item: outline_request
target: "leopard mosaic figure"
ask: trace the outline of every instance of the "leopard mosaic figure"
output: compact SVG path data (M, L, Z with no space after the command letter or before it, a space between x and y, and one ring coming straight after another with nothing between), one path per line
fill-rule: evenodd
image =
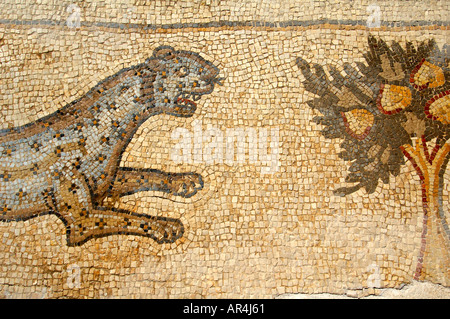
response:
M198 54L188 51L178 51L169 46L161 46L154 50L153 55L143 63L120 71L102 81L79 99L67 105L56 112L27 125L0 131L0 221L8 222L24 220L45 214L56 214L66 225L66 237L68 246L80 245L93 238L117 234L123 234L147 236L159 243L171 243L183 236L184 228L180 219L142 214L113 207L120 197L138 192L151 190L165 192L174 196L191 197L204 187L202 177L196 173L169 173L152 169L138 169L120 166L122 154L140 125L150 117L163 113L175 116L191 117L196 109L196 102L201 96L212 92L216 83L220 84L219 69Z

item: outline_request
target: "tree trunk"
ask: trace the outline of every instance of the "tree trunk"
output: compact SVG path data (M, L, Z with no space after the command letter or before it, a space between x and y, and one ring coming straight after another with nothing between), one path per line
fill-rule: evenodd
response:
M445 217L444 207L442 207L442 199L443 177L449 159L450 149L450 143L447 143L442 146L436 145L430 154L428 147L424 138L417 139L413 145L405 145L401 148L403 152L413 165L420 178L422 191L423 223L423 227L421 235L421 244L416 269L414 275L414 279L423 281L426 280L446 286L450 286L450 232Z

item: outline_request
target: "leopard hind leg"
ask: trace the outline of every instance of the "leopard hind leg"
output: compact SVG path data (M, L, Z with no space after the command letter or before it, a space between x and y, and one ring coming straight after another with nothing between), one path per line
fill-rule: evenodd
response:
M66 226L67 242L69 246L75 246L80 245L91 239L119 234L145 236L151 238L160 244L167 243L172 243L183 236L184 232L184 227L182 223L179 219L173 218L140 214L127 210L109 207L97 206L91 199L91 195L87 184L82 176L76 177L76 174L71 174L70 177L62 177L59 182L58 192L56 196L58 215L62 219Z

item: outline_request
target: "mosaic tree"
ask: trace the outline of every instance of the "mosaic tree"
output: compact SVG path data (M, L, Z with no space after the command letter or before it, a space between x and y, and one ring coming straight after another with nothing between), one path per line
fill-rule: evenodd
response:
M318 96L307 103L310 107L319 111L323 115L314 118L314 122L323 125L322 134L327 138L338 138L343 139L341 146L343 150L338 157L351 162L346 180L348 186L336 189L335 193L345 196L363 188L369 194L374 192L380 180L385 183L389 182L390 175L397 176L402 165L409 161L419 176L422 190L423 226L420 251L414 276L415 280L430 280L447 285L450 285L450 233L445 217L447 207L443 207L442 202L443 177L450 157L450 76L448 46L440 50L434 40L425 41L415 46L410 42L404 47L394 41L389 47L384 40L369 36L368 41L368 51L364 56L367 63L343 64L343 71L332 65L324 67L318 64L310 64L301 58L296 61L305 79L303 83L306 90Z

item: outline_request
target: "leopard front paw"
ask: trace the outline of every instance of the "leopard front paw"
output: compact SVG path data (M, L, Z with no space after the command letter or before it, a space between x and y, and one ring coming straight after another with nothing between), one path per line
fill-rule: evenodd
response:
M198 191L202 189L204 185L203 180L200 174L194 173L185 173L187 174L182 174L175 177L172 181L171 185L172 195L179 196L187 198L194 196Z
M183 236L184 232L184 227L182 222L178 219L169 218L163 217L157 217L150 227L149 236L154 239L157 243L161 244L166 243L172 243Z

